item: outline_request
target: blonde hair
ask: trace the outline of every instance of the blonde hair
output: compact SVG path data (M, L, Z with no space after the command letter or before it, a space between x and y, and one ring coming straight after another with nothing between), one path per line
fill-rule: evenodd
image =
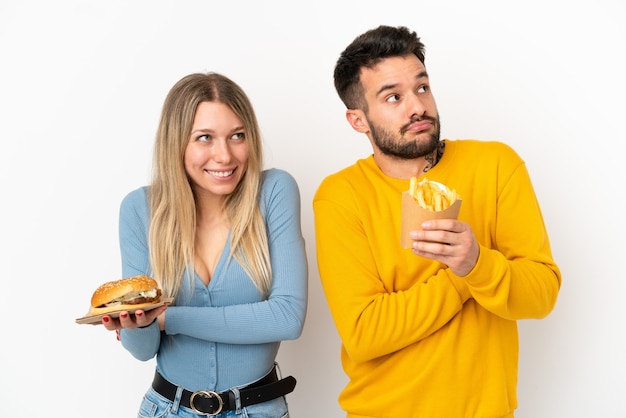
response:
M259 207L259 195L262 173L262 149L260 129L252 106L245 92L234 82L225 76L215 73L199 74L186 75L172 87L165 100L155 141L153 177L148 195L151 220L149 231L149 254L153 277L161 286L166 296L175 297L180 290L185 273L191 285L194 275L194 245L196 225L196 207L195 198L184 165L184 155L189 140L197 106L202 102L218 102L229 106L242 121L249 146L247 169L240 182L232 194L226 197L223 208L231 223L230 252L229 257L240 263L255 285L265 295L269 294L272 275L266 229Z

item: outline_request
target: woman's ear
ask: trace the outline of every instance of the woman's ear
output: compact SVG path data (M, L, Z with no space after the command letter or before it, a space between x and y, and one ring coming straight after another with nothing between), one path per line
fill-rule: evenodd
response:
M370 130L368 125L367 120L363 111L358 109L348 109L346 112L346 118L348 122L356 132L363 133L367 134Z

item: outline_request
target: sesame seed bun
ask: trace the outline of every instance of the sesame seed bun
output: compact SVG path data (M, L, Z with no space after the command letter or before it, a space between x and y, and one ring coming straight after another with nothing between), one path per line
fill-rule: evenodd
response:
M120 305L137 305L132 309L139 309L139 305L152 304L159 301L161 293L156 281L149 276L141 275L131 277L105 283L98 287L94 292L91 299L91 305L92 309L97 308L113 307L116 311L120 309ZM155 292L150 294L151 290Z

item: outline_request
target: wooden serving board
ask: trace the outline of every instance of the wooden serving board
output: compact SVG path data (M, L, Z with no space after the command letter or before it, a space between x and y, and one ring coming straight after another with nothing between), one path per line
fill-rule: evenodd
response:
M106 315L110 316L112 318L118 318L120 313L125 311L128 312L130 311L126 308L118 311L114 311L110 312L104 314L94 315L88 312L85 316L75 319L76 323L81 324L92 324L94 325L101 324L102 317ZM168 305L173 302L174 298L162 298L160 302L141 307L140 309L144 311L148 311L164 305Z

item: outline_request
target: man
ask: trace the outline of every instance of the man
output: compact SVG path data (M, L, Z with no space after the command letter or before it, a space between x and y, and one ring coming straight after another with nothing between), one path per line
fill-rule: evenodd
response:
M440 121L424 62L424 46L416 34L403 27L380 26L357 37L341 54L334 71L335 88L347 108L346 117L352 128L370 138L373 154L323 180L313 200L319 273L328 303L342 342L341 361L349 380L338 401L349 417L418 417L423 418L512 417L517 404L518 333L516 320L546 317L555 306L562 276L553 259L543 219L525 164L513 150L502 143L467 140L440 140ZM408 190L411 177L440 182L456 190L463 200L458 218L423 222L421 230L411 231L412 248L401 248L401 192Z

